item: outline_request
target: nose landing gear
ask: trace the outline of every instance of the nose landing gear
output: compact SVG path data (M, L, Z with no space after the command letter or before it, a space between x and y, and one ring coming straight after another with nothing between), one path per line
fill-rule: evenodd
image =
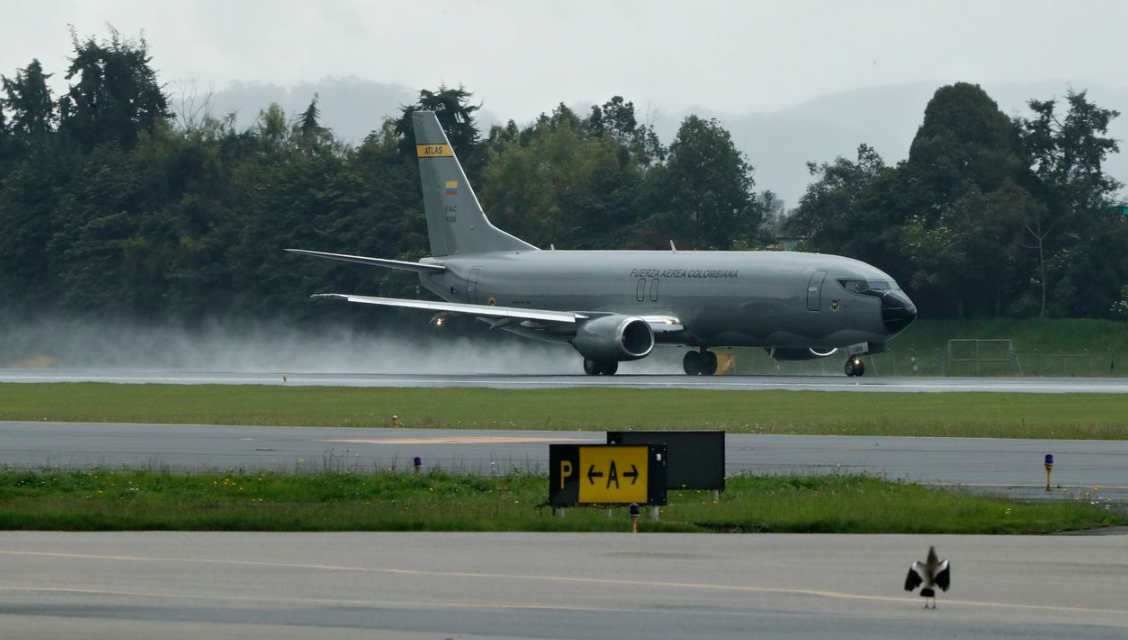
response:
M702 347L700 351L690 351L686 353L683 362L683 367L686 374L693 376L712 376L716 374L718 367L718 360L716 354Z
M845 362L845 374L849 377L859 377L864 375L865 369L865 365L863 360L856 356L852 356Z

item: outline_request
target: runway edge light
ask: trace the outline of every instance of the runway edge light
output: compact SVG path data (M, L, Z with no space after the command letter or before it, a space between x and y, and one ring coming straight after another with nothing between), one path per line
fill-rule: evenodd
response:
M1054 462L1053 455L1051 454L1045 454L1045 461L1044 465L1046 470L1047 478L1046 490L1047 492L1051 491L1051 475Z

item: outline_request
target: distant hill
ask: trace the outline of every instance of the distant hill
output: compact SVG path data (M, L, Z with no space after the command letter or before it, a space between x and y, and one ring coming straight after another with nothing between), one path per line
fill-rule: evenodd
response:
M682 119L690 113L717 118L730 130L737 145L747 153L756 168L757 189L772 189L793 207L810 181L806 161L826 162L840 155L852 158L858 145L864 142L874 147L890 164L904 158L921 121L926 103L941 82L922 83L874 87L826 95L779 111L736 114L717 112L703 106L676 113L659 114L654 123L661 138L667 143L672 140ZM287 87L250 83L238 83L213 95L214 114L236 111L241 127L251 124L261 108L277 101L288 113L297 113L306 108L315 93L319 94L323 122L342 138L355 144L379 126L383 117L397 114L401 106L415 102L418 89L345 77ZM1026 113L1026 100L1063 96L1071 85L1065 82L982 85L997 102L1007 114ZM1074 90L1089 90L1090 97L1100 106L1121 111L1124 115L1113 122L1112 136L1122 141L1128 140L1128 92L1095 85L1072 84ZM1106 171L1122 182L1128 183L1128 147L1108 161ZM488 96L479 96L485 103L480 118L484 125L505 121L510 117L488 109ZM576 106L579 113L587 113L588 106ZM555 104L550 101L543 108L550 111Z

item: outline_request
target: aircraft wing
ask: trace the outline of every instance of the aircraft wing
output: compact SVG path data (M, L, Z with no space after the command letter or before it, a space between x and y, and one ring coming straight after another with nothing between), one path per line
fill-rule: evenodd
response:
M412 271L419 273L442 273L447 269L442 265L377 258L297 249L286 249L287 252L340 261Z
M433 301L363 296L343 294L318 294L311 297L341 299L351 302L384 306L419 309L502 320L515 320L575 324L586 320L589 316L573 312L531 309Z

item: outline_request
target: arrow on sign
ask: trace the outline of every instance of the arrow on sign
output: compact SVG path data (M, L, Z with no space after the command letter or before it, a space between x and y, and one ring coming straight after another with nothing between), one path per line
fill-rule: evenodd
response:
M632 464L631 466L632 472L624 472L622 475L626 478L631 478L631 483L632 485L636 484L639 474L636 465Z
M589 483L594 484L596 478L602 478L604 474L601 472L594 472L595 466L591 465L589 469L588 475Z

